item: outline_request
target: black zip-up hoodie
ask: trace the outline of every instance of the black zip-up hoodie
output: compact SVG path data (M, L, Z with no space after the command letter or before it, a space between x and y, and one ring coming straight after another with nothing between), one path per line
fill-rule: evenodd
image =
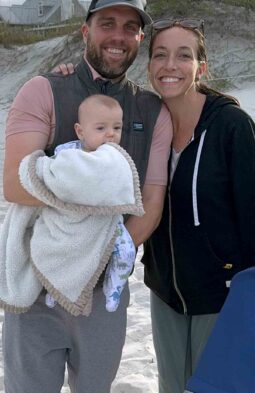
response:
M251 118L236 105L225 97L208 95L192 141L182 152L166 197L162 219L160 225L145 245L143 261L145 265L145 284L164 301L178 312L193 315L219 312L227 295L232 276L239 271L255 265L255 126Z

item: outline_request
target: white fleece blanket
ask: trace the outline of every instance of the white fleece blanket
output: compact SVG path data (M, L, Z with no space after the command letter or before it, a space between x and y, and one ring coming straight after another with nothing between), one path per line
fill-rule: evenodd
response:
M54 159L45 156L41 150L23 158L19 171L21 183L26 190L48 206L41 208L11 204L3 223L0 243L0 305L9 311L24 312L34 303L43 287L68 311L75 315L90 315L93 290L110 257L115 239L116 226L122 214L144 215L143 211L138 176L134 163L125 150L114 143L103 145L94 152L87 153L77 149L63 150Z

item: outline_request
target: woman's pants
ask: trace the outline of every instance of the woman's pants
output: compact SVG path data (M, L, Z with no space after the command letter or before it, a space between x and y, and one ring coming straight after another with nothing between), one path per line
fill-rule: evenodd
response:
M177 313L157 296L151 291L151 308L152 328L153 338L157 360L159 379L159 393L184 393L186 382L193 372L217 318L218 314L213 314L193 316L189 316Z

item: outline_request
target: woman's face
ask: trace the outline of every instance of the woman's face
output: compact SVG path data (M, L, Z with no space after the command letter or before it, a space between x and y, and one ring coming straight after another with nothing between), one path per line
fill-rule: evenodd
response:
M179 27L175 26L159 32L155 38L152 49L152 55L148 67L150 81L153 87L161 96L165 100L180 97L195 92L195 80L201 76L205 69L205 64L200 64L197 59L198 44L196 35L192 31Z

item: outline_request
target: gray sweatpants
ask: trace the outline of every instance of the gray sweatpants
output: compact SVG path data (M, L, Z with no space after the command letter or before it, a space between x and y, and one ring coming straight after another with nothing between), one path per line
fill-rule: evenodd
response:
M65 364L67 364L69 385L72 393L109 393L112 382L116 375L120 361L126 333L126 311L129 301L129 290L127 284L122 294L120 304L116 312L110 313L105 310L105 298L101 286L97 286L94 292L92 314L88 317L82 316L74 317L57 304L52 310L45 305L45 293L41 294L28 313L21 314L5 313L5 317L3 329L3 340L5 393L59 393L64 383Z
M207 341L211 331L216 321L218 314L213 314L190 316L180 314L175 311L151 291L151 312L153 340L157 359L158 369L158 373L159 393L183 393L187 380L192 374Z

